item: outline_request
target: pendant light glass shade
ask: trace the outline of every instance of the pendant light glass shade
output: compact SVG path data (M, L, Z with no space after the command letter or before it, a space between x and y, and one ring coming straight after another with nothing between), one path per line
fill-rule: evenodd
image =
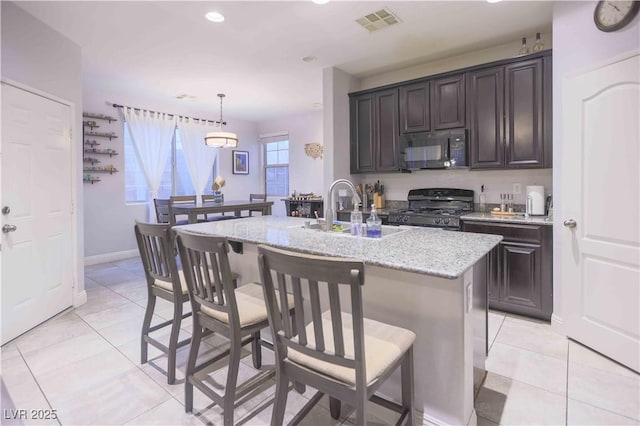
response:
M214 147L236 147L238 142L237 136L235 133L229 132L218 131L216 132L208 132L205 137L205 141L206 145Z
M224 94L220 94L216 95L220 98L220 131L208 132L205 137L205 145L213 147L237 147L238 142L238 138L236 134L232 132L225 132L222 128L227 123L223 121L222 116L222 101L225 96Z

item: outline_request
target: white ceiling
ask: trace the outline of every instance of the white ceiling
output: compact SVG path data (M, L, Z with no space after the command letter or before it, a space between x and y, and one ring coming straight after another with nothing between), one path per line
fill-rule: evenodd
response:
M466 2L396 1L380 2L358 1L333 1L325 5L318 5L306 0L284 2L248 1L216 2L136 1L132 2L76 1L18 2L19 6L81 46L83 54L83 76L85 85L99 87L105 92L133 94L145 107L145 102L176 107L173 111L193 110L212 111L212 118L218 116L219 104L216 94L225 92L224 117L255 121L311 111L313 103L322 101L322 68L334 66L361 77L515 40L521 36L551 30L552 2L505 1L495 4L479 1ZM355 23L356 19L387 6L402 20L401 24L370 33ZM224 13L225 23L215 24L204 19L205 13L213 10ZM174 98L183 93L198 97L196 101L180 101ZM317 61L306 63L300 58L311 55L317 57Z

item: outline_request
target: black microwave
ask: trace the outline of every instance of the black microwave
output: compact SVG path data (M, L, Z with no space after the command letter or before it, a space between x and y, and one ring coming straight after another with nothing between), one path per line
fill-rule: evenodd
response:
M423 132L404 134L400 136L401 169L408 171L422 169L468 168L467 147L467 132L464 128L459 130L433 132Z

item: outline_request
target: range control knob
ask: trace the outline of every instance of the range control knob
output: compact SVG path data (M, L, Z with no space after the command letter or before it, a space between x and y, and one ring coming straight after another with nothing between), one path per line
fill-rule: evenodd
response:
M449 218L445 218L444 220L444 224L447 225L450 223L450 219Z
M440 224L441 220L440 218L435 218L434 222L437 224Z

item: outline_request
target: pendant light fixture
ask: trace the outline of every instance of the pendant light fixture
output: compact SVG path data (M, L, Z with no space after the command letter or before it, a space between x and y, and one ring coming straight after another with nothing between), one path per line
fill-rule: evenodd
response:
M224 125L226 125L222 118L222 104L225 94L219 94L217 95L220 99L220 131L208 132L205 137L205 144L212 147L236 147L238 142L238 138L236 134L232 132L226 132L222 131Z

